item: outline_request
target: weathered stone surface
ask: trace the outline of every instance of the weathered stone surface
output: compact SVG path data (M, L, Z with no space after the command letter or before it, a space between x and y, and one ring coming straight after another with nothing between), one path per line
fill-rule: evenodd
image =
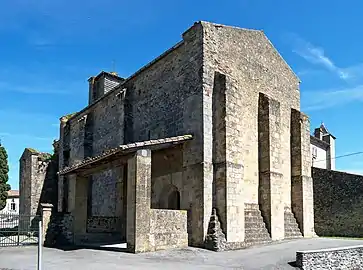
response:
M214 208L213 207L212 213L209 224L208 231L205 242L205 248L215 251L222 251L226 249L226 238L221 228L221 225L218 218L216 209Z
M315 236L314 225L313 182L311 176L311 159L309 143L310 139L310 130L309 132L310 122L307 116L292 108L291 115L291 194L291 199L292 201L291 208L299 225L299 227L304 237L311 237Z
M51 216L53 208L53 205L51 204L41 204L41 208L42 226L43 232L42 230L43 240L43 246L45 243L45 241L47 233L50 227Z
M312 172L314 192L314 210L315 230L318 236L333 236L356 237L363 237L363 192L363 176L351 174L343 172L328 170L316 168L312 168Z
M363 268L363 246L353 246L351 247L326 249L322 250L302 251L296 253L296 264L299 268L303 270L320 270L331 269L354 270L358 270Z
M284 237L286 239L302 238L302 234L295 217L290 208L286 207L285 206L284 213L284 226L285 230Z
M151 251L173 247L185 247L188 245L187 224L187 211L175 210L167 210L151 209L151 150L139 150L128 160L128 192L127 201L128 205L127 212L127 244L130 251L137 253Z
M150 216L150 234L152 250L158 250L172 248L184 248L188 246L187 221L187 211L183 210L172 210L152 209Z
M281 166L282 162L281 157L281 122L280 103L261 93L259 95L258 127L259 151L259 200L261 211L265 221L266 221L268 230L273 240L280 240L284 238L284 203L282 199L283 181L283 176L281 173Z
M73 217L71 214L58 212L59 213L52 213L49 226L46 234L44 239L45 241L44 245L49 247L64 246L68 246L74 244L73 225Z
M234 80L233 81L235 91L231 94L238 106L233 105L236 119L234 129L242 132L236 140L243 142L242 145L236 145L240 163L244 164L243 189L245 203L258 203L258 184L259 180L258 157L258 123L257 118L259 93L264 93L280 103L281 119L281 153L282 166L281 171L283 175L281 192L284 204L290 207L290 173L291 169L290 162L290 112L291 108L299 110L300 106L299 80L275 49L262 31L251 30L202 22L204 33L204 93L211 93L213 88L215 71L227 75Z
M271 237L269 233L263 218L258 204L245 204L245 246L249 246L251 245L268 243L272 241Z
M305 122L300 126L300 103L299 80L262 32L202 22L197 22L183 34L182 41L125 80L112 74L102 74L117 81L113 83L95 79L90 81L89 106L77 113L61 119L59 169L96 160L102 153L113 155L110 151L117 146L152 140L165 139L190 133L193 139L173 149L159 150L145 156L129 152L122 162L102 167L101 160L91 173L79 170L80 177L89 185L82 185L82 196L77 196L77 178L69 175L59 177L59 196L58 211L70 211L74 216L73 229L88 238L79 224L88 223L89 229L102 230L94 221L127 216L127 224L119 226L131 249L137 252L154 250L153 241L160 241L161 245L167 247L166 234L159 234L165 240L153 239L150 230L154 208L182 209L188 212L188 245L204 247L207 236L215 235L208 232L213 207L218 211L220 225L219 234L225 234L227 248L235 248L270 240L262 226L265 221L274 240L282 239L284 235L284 207L291 208L305 235L311 230L312 200L309 155L309 137L305 137L308 126ZM246 228L245 223L255 219L258 229ZM262 220L260 209L246 210L245 205L259 205L264 215ZM268 104L259 109L259 100L262 95ZM246 213L251 215L246 221ZM173 246L178 243L168 242ZM268 128L263 130L266 123Z
M97 216L93 216L87 219L87 232L92 233L103 233L114 232L118 232L122 231L122 222L121 217L109 217Z
M56 174L58 170L58 149L56 146L54 155L46 153L41 153L29 148L25 149L20 161L20 175L19 180L20 198L19 213L22 215L41 215L41 203L49 203L53 205L57 205L57 176Z
M222 74L216 72L213 91L213 121L212 125L213 129L213 162L214 176L213 194L214 198L213 202L218 212L222 228L228 242L243 242L245 229L244 224L244 215L243 178L244 166L239 161L242 156L239 150L243 145L241 138L242 130L234 128L238 125L238 110L239 106L238 101L238 90L234 88L234 84L229 78Z

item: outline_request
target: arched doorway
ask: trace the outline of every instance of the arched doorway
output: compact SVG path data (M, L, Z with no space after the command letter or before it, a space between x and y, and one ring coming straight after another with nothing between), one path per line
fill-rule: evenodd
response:
M178 190L173 190L169 193L168 200L168 209L176 210L180 210L180 194Z
M163 189L160 195L159 202L159 207L163 209L180 210L180 194L178 190L174 185L168 184L163 188Z

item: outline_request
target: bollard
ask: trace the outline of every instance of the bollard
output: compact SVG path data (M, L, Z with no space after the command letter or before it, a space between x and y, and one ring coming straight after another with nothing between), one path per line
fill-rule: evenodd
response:
M43 237L43 236L42 219L39 220L38 239L38 262L37 269L40 270L42 269L42 253Z

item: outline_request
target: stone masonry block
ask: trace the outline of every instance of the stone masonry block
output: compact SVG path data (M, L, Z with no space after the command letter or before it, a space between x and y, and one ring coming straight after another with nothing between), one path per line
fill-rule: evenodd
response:
M213 122L212 127L213 145L214 181L213 189L214 197L214 204L218 211L219 216L222 229L228 242L244 242L244 209L243 186L243 177L244 169L243 165L238 163L241 157L237 148L242 145L238 131L236 127L239 121L239 117L234 117L235 109L237 105L233 99L234 93L238 91L233 84L233 80L220 73L216 72L214 79L213 95L212 100L213 116L212 114Z
M283 182L283 176L281 172L281 124L280 103L264 94L260 93L259 104L258 124L259 128L259 167L260 171L259 176L259 198L262 214L267 224L268 229L271 235L272 240L279 240L284 238L284 206L282 198Z
M152 248L149 238L150 234L150 218L151 196L151 150L138 150L128 161L128 174L127 178L128 183L127 187L128 189L127 206L127 241L128 249L136 253L150 251Z
M310 139L309 125L310 125L308 117L297 110L292 109L291 114L291 164L292 168L291 187L291 191L292 211L295 215L297 221L304 237L314 237L314 222L313 187L311 173Z

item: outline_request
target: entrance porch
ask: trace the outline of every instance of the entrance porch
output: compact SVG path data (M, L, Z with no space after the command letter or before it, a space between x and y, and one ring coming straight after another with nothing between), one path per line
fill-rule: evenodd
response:
M163 160L164 164L159 164L160 154L168 151L175 152L182 151L183 144L192 139L191 134L177 137L153 140L125 145L109 150L98 156L86 159L80 163L66 168L59 172L59 176L64 176L67 180L67 211L72 217L71 232L73 236L73 245L101 245L121 247L135 253L153 251L163 249L188 246L187 219L187 210L180 210L180 194L176 187L167 183L161 191L159 197L156 201L156 209L152 209L152 173L159 177L160 171L152 171L164 166L170 175L175 177L176 173L172 171L176 165L168 164L173 161ZM122 184L121 192L117 193L123 198L117 201L118 216L110 217L90 216L89 206L90 200L89 192L90 178L93 174L107 170L117 168L121 170ZM158 164L155 167L154 156ZM158 177L158 182L163 178Z

